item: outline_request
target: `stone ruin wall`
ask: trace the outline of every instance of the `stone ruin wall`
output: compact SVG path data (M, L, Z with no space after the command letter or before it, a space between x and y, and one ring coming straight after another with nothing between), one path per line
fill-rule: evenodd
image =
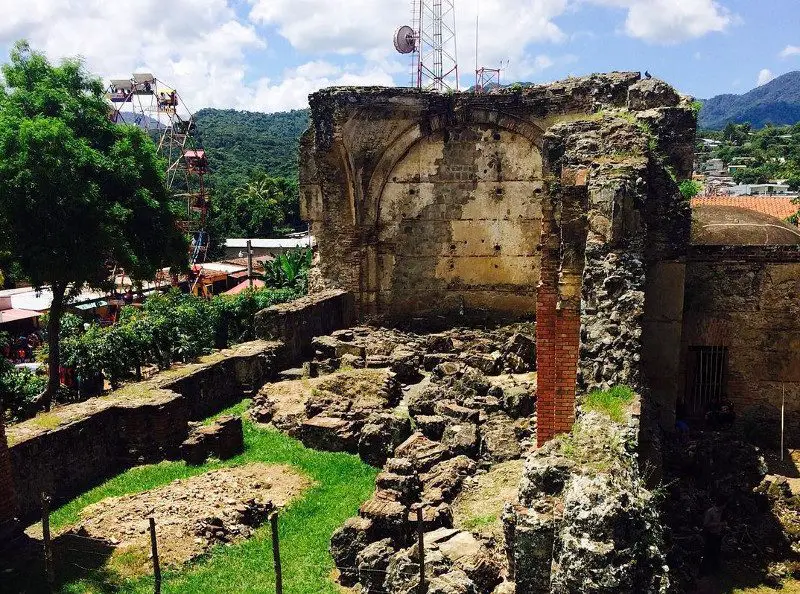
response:
M100 398L58 408L48 417L59 421L57 426L42 425L37 418L6 428L0 416L0 550L18 526L16 519L31 520L39 513L41 493L47 492L57 504L96 485L113 474L136 464L178 458L180 445L188 435L190 421L201 420L241 400L245 392L257 389L279 371L297 363L303 349L310 345L312 338L351 325L354 320L352 296L342 292L329 291L264 310L258 314L257 329L263 340L242 344L209 357L207 361L189 365L181 371L174 370Z
M2 417L0 417L0 542L4 539L12 532L15 527L15 519L16 515L15 502L15 493L11 469L11 461L6 439L5 430Z
M690 368L690 347L722 347L728 350L725 376L727 391L724 397L733 404L737 424L747 438L759 444L779 447L782 402L785 398L785 437L787 447L798 447L800 438L800 246L741 246L697 245L692 248L687 266L685 314L681 358L685 366L682 375L686 381L680 387L682 395L688 391L697 370Z
M623 382L653 389L653 401L664 402L663 422L671 427L677 388L684 274L690 222L689 205L681 200L676 182L691 176L696 118L687 99L659 80L640 80L638 73L611 73L489 95L420 93L410 89L327 89L311 96L312 124L301 142L301 208L320 244L316 286L333 286L354 292L359 316L402 317L428 311L452 311L471 307L537 318L538 413L539 443L569 429L574 421L576 377L582 390Z

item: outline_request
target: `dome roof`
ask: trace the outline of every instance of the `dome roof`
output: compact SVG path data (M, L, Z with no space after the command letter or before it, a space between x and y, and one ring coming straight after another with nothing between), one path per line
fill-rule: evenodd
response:
M800 229L770 215L734 206L718 206L704 205L693 208L692 233L691 240L694 245L800 245Z

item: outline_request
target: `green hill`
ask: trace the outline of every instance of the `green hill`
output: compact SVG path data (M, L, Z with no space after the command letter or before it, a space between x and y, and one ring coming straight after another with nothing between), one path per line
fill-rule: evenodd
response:
M273 177L297 178L297 156L300 136L309 125L309 110L299 110L269 114L243 111L210 109L206 108L195 113L197 146L205 149L208 155L210 171L209 182L217 194L227 194L248 182L255 173L265 172Z
M800 122L800 71L795 71L783 75L766 84L741 95L724 94L705 101L699 117L699 127L705 129L721 129L730 123L738 124L749 123L755 128L762 128L768 123L775 125L791 125Z

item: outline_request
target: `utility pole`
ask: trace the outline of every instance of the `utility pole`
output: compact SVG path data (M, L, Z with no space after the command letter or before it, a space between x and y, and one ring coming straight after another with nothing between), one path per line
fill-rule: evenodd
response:
M252 242L248 239L246 244L247 248L247 256L248 260L247 264L247 268L249 284L250 289L254 288L253 287L253 259Z

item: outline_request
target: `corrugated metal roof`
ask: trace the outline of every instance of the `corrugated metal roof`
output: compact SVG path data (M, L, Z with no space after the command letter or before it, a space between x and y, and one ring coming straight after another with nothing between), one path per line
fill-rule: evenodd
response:
M260 239L254 239L230 238L225 240L225 248L246 248L249 240L252 248L265 249L291 249L308 247L310 241L313 246L316 240L312 237L305 237L301 238Z

